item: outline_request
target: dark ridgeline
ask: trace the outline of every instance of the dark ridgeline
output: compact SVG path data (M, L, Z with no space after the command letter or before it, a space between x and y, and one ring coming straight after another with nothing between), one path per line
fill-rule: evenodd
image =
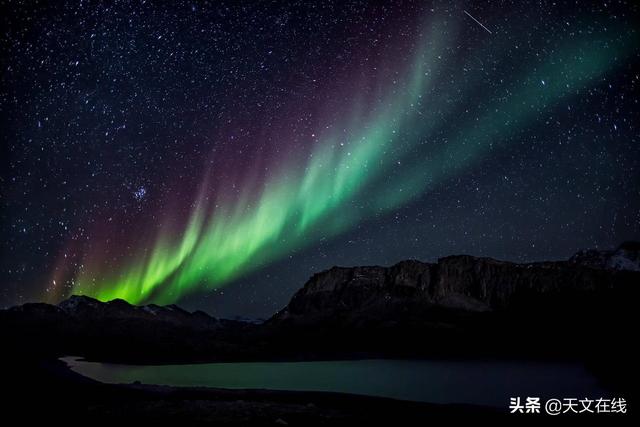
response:
M562 357L571 356L584 357L604 343L627 345L640 278L639 244L626 243L615 251L599 252L593 251L581 252L567 261L520 264L470 256L449 256L431 264L413 260L404 261L390 267L336 267L315 275L293 297L288 305L266 323L276 331L300 332L294 346L313 348L316 341L331 343L330 348L373 351L380 354L431 355L471 357L479 355L500 356Z
M286 307L262 324L214 318L201 311L190 313L176 306L134 306L120 299L104 303L85 296L73 296L57 305L32 303L0 311L4 341L17 351L35 352L55 356L74 354L98 360L165 363L195 361L355 357L363 355L390 357L413 356L589 357L603 349L622 348L630 343L640 276L638 243L625 243L615 251L583 251L566 261L519 264L469 256L449 256L433 264L412 260L404 261L390 267L335 267L315 275L293 297Z

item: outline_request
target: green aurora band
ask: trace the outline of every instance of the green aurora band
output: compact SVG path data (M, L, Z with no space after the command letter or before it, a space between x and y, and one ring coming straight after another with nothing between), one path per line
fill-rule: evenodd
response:
M445 120L457 120L451 103L442 102L445 93L454 93L457 88L453 79L435 79L445 53L445 40L452 30L433 23L415 48L412 63L407 65L404 76L381 101L367 109L362 97L354 97L352 112L336 132L321 135L302 167L291 160L283 163L279 172L268 178L255 197L248 189L232 203L218 204L215 208L201 192L181 233L159 232L153 247L133 259L119 271L103 274L88 269L80 270L74 280L73 293L92 296L104 301L119 298L132 303L172 303L189 294L220 287L239 277L317 241L343 233L362 221L373 218L423 195L459 171L472 165L506 142L509 135L538 118L559 102L596 83L599 78L619 64L630 50L619 32L616 38L591 36L560 48L537 70L514 78L510 95L482 109L476 121L456 126L455 132L435 141L435 134ZM495 49L499 42L488 40L486 49ZM340 145L346 134L348 145ZM544 88L540 84L540 78L545 78Z

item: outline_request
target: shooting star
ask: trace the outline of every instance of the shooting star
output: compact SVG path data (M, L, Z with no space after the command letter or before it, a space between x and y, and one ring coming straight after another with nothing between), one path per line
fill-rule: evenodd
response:
M488 28L475 18L469 13L465 10L464 9L464 13L470 17L472 19L484 29L489 33L492 34L492 33Z

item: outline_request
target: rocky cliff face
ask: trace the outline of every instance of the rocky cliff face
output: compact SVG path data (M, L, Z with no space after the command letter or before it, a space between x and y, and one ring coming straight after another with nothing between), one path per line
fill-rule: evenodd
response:
M632 287L640 286L640 272L609 268L607 263L594 265L575 257L568 261L519 264L469 256L450 256L439 260L435 263L425 263L418 261L404 261L390 267L362 267L348 268L336 267L315 275L294 295L289 304L272 318L270 322L312 322L339 317L350 319L367 317L380 318L386 311L390 315L396 315L398 307L424 313L430 310L439 309L473 312L489 312L514 310L524 306L531 308L550 300L568 300L588 295L607 295L614 293L635 291Z
M470 256L450 256L431 263L410 260L388 267L335 267L315 275L295 294L287 306L265 324L270 347L284 354L319 355L323 357L341 357L345 354L359 354L389 357L467 357L480 355L492 357L582 357L605 360L611 354L633 354L630 345L636 318L636 306L640 292L640 272L595 265L577 260L520 264Z
M622 244L614 250L593 250L595 249L581 251L570 258L569 262L576 264L594 268L605 269L621 270L640 271L640 242L629 241Z

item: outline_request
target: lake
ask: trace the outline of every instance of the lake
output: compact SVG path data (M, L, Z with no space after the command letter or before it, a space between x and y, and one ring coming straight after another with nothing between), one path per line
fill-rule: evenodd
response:
M609 395L597 383L595 379L582 365L571 363L545 363L497 361L389 360L364 360L300 362L224 363L145 366L88 362L76 357L62 358L76 372L104 383L130 383L137 381L147 384L179 386L201 386L236 389L260 389L339 392L386 397L405 400L439 403L462 403L492 406L506 408L510 397L539 397L543 398L584 397L596 398Z

